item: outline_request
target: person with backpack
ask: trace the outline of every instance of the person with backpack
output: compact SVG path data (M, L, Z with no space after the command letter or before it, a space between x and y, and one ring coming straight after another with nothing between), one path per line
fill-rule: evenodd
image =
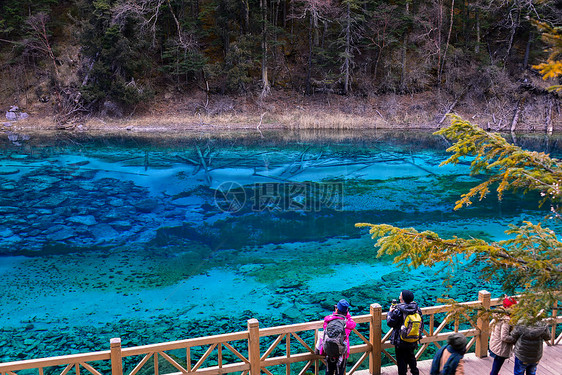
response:
M324 332L322 343L320 350L320 354L325 356L327 365L326 368L326 375L345 375L347 361L350 351L349 335L356 325L349 312L350 303L342 298L335 306L335 310L332 314L325 317L323 326Z
M408 366L412 375L419 375L415 353L418 343L422 336L423 332L423 319L421 310L414 300L414 294L409 290L403 290L400 295L400 303L392 305L387 315L387 325L393 329L390 338L391 343L395 346L396 359L398 370L398 375L406 375Z
M447 339L447 345L443 346L435 355L433 359L430 371L430 375L464 375L464 365L463 358L466 351L467 338L462 334L457 332L450 335Z

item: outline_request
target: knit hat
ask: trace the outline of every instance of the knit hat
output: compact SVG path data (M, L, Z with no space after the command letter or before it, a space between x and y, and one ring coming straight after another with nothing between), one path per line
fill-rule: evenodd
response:
M458 333L454 333L447 338L447 343L456 351L460 353L464 353L466 350L467 339L466 338L463 334L456 332Z
M503 306L504 308L508 308L518 303L517 302L517 301L511 297L506 297L503 301Z
M341 299L337 304L336 306L339 312L345 314L347 313L350 306L349 302L344 299Z
M409 303L413 301L414 299L414 293L409 290L404 290L401 292L404 303Z

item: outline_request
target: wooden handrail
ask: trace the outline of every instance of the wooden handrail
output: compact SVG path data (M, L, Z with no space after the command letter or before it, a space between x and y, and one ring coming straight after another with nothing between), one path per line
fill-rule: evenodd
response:
M127 348L122 349L123 356L132 356L149 353L150 352L158 352L179 349L184 349L189 347L193 347L240 340L248 340L248 333L246 330L241 332L231 333L195 338L163 343L152 344Z
M102 351L69 355L49 357L45 358L0 363L0 373L3 374L10 372L28 369L40 368L64 365L71 363L79 363L97 361L110 360L110 350Z
M125 348L121 348L121 340L117 338L111 340L110 350L11 362L0 363L0 375L16 375L19 370L38 369L40 375L44 375L44 368L59 367L64 368L58 375L81 375L80 366L92 375L134 375L151 362L154 367L154 375L218 375L239 372L243 375L264 373L273 375L269 368L276 366L285 366L285 375L293 374L292 365L305 363L297 375L301 375L313 365L314 374L318 374L319 365L323 358L314 353L315 342L323 325L322 320L275 327L260 328L257 319L250 319L245 331ZM489 292L481 291L477 301L464 302L457 305L440 305L421 308L426 320L426 335L421 339L418 357L431 345L440 346L439 342L445 341L453 332L460 332L470 338L469 347L474 345L476 356L485 356L487 351L490 317L480 314L457 313L459 306L475 310L488 309L502 304L503 298L490 298ZM368 367L371 375L380 375L382 356L395 360L387 350L394 347L389 341L389 330L384 323L387 314L378 303L370 307L370 314L352 317L358 325L368 324L368 329L354 330L350 354L362 355L352 366L350 375L357 370L363 361L368 359ZM556 303L552 308L551 343L554 345L562 343L562 334L556 335L557 325L562 323L562 316L557 315L561 310ZM208 347L192 368L192 347ZM123 359L128 358L128 363L137 356L142 356L132 370L123 370ZM185 350L185 359L180 360L165 352L180 349ZM204 363L217 351L217 365L203 367ZM234 362L224 363L224 351L228 350L233 354ZM160 362L169 364L174 371L163 374ZM92 363L105 361L105 372L96 369ZM271 356L280 349L284 350L284 355ZM460 328L462 322L467 322L468 327ZM267 347L260 339L267 341ZM299 349L293 353L293 347ZM436 318L444 314L444 318Z

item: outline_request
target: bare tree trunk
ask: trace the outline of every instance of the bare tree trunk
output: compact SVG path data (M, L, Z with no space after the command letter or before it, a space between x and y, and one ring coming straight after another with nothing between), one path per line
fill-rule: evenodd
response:
M30 43L30 47L38 51L45 53L50 59L53 65L53 70L55 79L58 79L59 74L55 56L51 47L49 40L47 29L48 15L45 13L41 12L37 14L29 17L26 22L33 31L33 35L38 41Z
M475 13L476 27L476 38L475 53L478 54L480 49L481 37L480 20L479 13L479 9L477 8Z
M171 4L170 0L167 0L168 5L170 12L172 15L176 25L178 35L178 39L181 46L184 48L186 47L186 44L183 39L182 31L180 23L175 14L173 10L172 4Z
M323 30L321 39L319 43L320 47L323 49L324 49L325 43L325 38L327 34L328 36L328 22L324 20L325 21L322 21L323 26Z
M450 24L449 27L448 35L445 50L443 54L443 57L440 69L439 77L441 77L444 67L446 59L446 56L450 42L454 20L454 10L455 0L451 0Z
M441 62L442 58L441 49L442 40L441 39L442 35L443 19L443 4L442 0L439 0L438 5L438 26L437 39L438 53L437 76L437 85L438 89L440 88L441 84Z
M275 46L278 46L278 29L277 27L279 20L280 1L276 1L273 8L272 15L273 37L274 42ZM272 48L272 53L273 61L275 62L277 61L277 57L278 47L274 47L276 48Z
M376 81L378 72L378 67L379 63L382 53L382 46L377 53L377 59L376 57L375 63L373 75L374 80Z
M350 80L350 70L351 48L351 10L349 0L347 4L346 27L345 31L346 37L346 41L344 63L344 93L346 96L349 92Z
M405 89L404 88L404 83L406 71L406 63L407 43L408 33L406 30L404 37L403 36L402 57L402 65L400 82L401 90ZM406 1L406 8L405 12L407 16L409 13L409 1Z
M249 33L250 29L249 12L249 0L241 0L244 14L243 15L243 33Z
M378 68L383 49L385 48L386 34L386 30L388 25L386 21L382 29L382 39L379 46L378 44L376 45L380 47L379 48L375 62L373 78L376 80L378 71Z
M12 44L17 45L21 43L13 41L12 41L4 39L1 39L0 37L0 42L3 42Z
M286 29L287 27L287 1L283 1L282 4L283 4L282 11L283 28Z
M97 58L98 58L99 52L97 52L95 56L92 58L88 67L88 69L82 82L82 86L84 86L88 83L89 77L94 65Z
M289 11L291 18L290 17L291 29L290 34L293 35L294 35L294 17L293 17L295 12L294 9L294 1L290 1L289 6Z
M465 45L468 51L470 37L469 33L470 19L470 0L465 0L465 2L463 2L465 13L464 11L465 15L463 22L463 33L465 41Z
M509 16L512 21L510 36L506 54L504 60L506 62L509 57L510 53L512 49L515 35L520 23L520 18L521 14L519 2L518 0L515 0L515 4L517 13L515 20L514 21L511 13L513 12L510 12Z
M551 135L553 132L552 116L553 102L552 98L549 96L547 99L546 120L545 118L546 132L547 134Z
M305 92L308 96L312 93L311 80L311 76L313 48L313 25L314 23L313 18L311 13L310 17L309 28L309 52L307 68L306 77L305 88Z
M268 79L267 60L268 49L267 40L267 0L261 0L260 2L262 14L262 88L261 97L263 98L267 96L270 90L270 87Z
M193 19L197 19L199 15L199 1L197 0L192 0L191 3L191 16Z
M529 31L529 35L526 47L523 64L523 69L524 71L527 67L529 58L531 43L532 45L533 33L532 31Z
M319 30L318 23L319 18L316 10L313 9L311 12L312 12L313 24L314 46L318 47L320 44Z
M512 133L514 133L519 120L521 109L525 101L525 99L523 98L518 101L515 111L512 121L510 129L511 134Z
M447 116L454 108L457 104L464 96L469 90L472 86L472 84L468 84L463 91L454 101L449 107L444 114L441 119L438 123L439 126L443 123Z

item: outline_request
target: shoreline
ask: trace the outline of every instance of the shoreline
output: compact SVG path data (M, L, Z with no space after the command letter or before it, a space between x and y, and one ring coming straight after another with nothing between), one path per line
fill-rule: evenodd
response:
M250 114L237 116L207 116L203 121L193 116L176 116L164 118L157 116L145 115L128 119L105 118L95 117L86 120L60 126L55 123L50 116L14 121L8 126L4 125L3 130L7 131L32 132L50 132L59 131L100 133L98 132L117 133L164 133L193 132L251 131L292 130L339 130L343 131L356 130L400 130L405 129L434 131L440 127L428 124L422 124L415 126L408 124L397 125L388 122L365 117L351 116L324 116L315 115L308 118L297 118L293 121L271 115L266 121L260 121L260 116Z
M392 123L357 117L347 122L333 121L329 117L325 119L316 116L316 121L323 125L302 123L295 123L291 124L283 121L259 122L259 117L255 118L245 115L237 119L216 117L212 117L203 122L199 122L192 118L186 117L182 119L166 119L150 116L144 116L130 119L92 118L82 122L76 122L62 126L58 125L49 117L35 118L9 122L4 122L0 128L4 133L39 134L50 134L60 132L71 134L83 133L94 135L130 134L139 135L169 135L190 133L197 134L231 132L294 131L356 132L373 131L398 131L405 130L433 132L448 126L448 119L441 124L421 123L417 124L405 123ZM546 129L538 129L534 126L520 124L514 133L546 133ZM498 133L510 133L509 129L502 128L498 129L483 128L487 131ZM553 129L553 133L562 132L562 123L556 123ZM482 127L477 121L470 121Z
M129 113L116 118L106 115L85 117L63 125L57 125L50 106L22 108L23 113L29 109L29 118L16 121L0 120L0 130L27 133L62 131L94 133L154 133L201 132L211 133L237 131L292 130L351 130L355 131L372 129L391 130L419 130L434 131L449 125L445 113L455 113L488 131L499 132L546 132L549 126L555 131L562 131L562 116L552 116L548 127L540 106L531 107L514 118L513 111L506 106L495 108L490 103L478 102L452 102L453 98L443 94L434 94L429 92L406 95L391 94L371 97L345 97L337 95L294 96L281 92L277 92L262 100L250 97L238 97L210 96L204 107L205 98L197 97L166 100L158 99L146 103Z

